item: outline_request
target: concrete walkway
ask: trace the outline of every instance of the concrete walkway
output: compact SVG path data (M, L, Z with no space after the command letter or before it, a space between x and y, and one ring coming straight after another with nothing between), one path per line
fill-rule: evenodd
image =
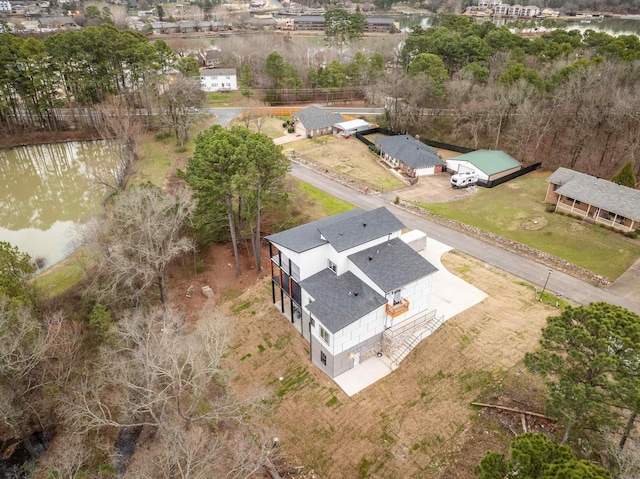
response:
M452 248L436 240L428 238L427 247L421 254L439 270L432 275L432 285L429 306L430 310L436 309L436 317L444 316L445 321L481 302L486 298L486 294L445 269L441 262L441 256ZM348 396L352 396L391 373L392 369L391 359L384 357L373 357L333 379Z

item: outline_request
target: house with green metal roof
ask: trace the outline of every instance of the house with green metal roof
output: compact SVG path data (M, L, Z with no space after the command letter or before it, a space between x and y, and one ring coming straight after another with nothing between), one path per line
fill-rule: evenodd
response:
M451 173L455 174L460 173L473 172L478 175L479 181L488 182L493 181L518 171L522 168L522 164L506 153L499 150L477 150L472 152L453 157L447 160L447 170Z

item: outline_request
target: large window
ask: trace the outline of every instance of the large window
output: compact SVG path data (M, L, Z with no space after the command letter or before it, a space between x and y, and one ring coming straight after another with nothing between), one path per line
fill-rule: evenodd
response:
M320 326L320 336L324 342L328 345L330 344L330 338L329 333L324 327Z
M328 268L336 274L337 274L337 265L333 262L330 260L328 260Z

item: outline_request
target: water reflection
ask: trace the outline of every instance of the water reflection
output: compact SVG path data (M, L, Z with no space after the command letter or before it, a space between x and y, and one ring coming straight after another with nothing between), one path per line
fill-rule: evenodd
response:
M22 147L0 151L0 175L3 180L0 184L0 240L10 242L33 257L44 257L48 266L67 256L72 251L77 229L75 225L86 222L90 217L101 211L102 202L107 190L98 180L111 181L116 173L117 159L111 152L108 141L62 143Z

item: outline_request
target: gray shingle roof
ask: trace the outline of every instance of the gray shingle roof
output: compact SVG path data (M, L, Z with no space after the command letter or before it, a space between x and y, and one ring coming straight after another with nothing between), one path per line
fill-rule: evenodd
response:
M327 225L323 225L317 229L338 253L378 238L383 237L400 230L404 228L404 224L384 207L365 212L357 216L346 218L340 221Z
M351 261L385 292L390 292L413 282L436 271L436 267L430 263L400 239L396 238L384 243L353 254L348 257Z
M315 300L306 307L331 333L335 333L386 303L386 298L380 295L350 272L337 276L327 268L301 282L301 285Z
M300 253L328 243L322 239L318 229L325 226L362 214L364 212L359 209L353 209L341 214L336 215L325 218L274 234L266 237L267 240L277 245L280 245L295 252Z
M300 121L306 130L320 129L329 127L337 123L344 121L344 119L341 114L332 112L317 106L313 105L297 112L292 115Z
M219 76L224 75L229 76L236 75L236 69L230 68L224 69L226 68L207 68L200 70L200 76Z
M576 171L561 167L549 177L547 181L560 186L555 192L573 199L586 203L632 220L640 221L640 191L620 185Z
M436 151L429 146L408 135L397 135L388 137L379 137L375 140L382 151L390 156L399 160L412 168L421 168L444 164L446 163L438 157Z

